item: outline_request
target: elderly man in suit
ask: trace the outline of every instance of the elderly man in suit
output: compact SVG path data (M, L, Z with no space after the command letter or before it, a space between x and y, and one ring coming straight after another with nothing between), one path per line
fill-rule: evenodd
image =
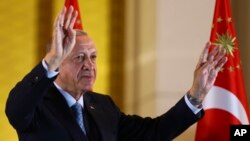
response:
M226 61L225 52L218 49L214 49L209 53L210 44L207 44L202 54L195 71L193 84L190 90L167 112L155 118L148 117L144 118L136 115L127 115L120 111L109 96L93 92L92 87L96 78L96 66L97 50L94 43L86 32L74 30L73 27L78 14L71 6L69 9L64 8L56 18L54 28L52 40L50 47L44 59L11 90L6 106L6 113L10 122L17 132L20 141L122 141L164 141L171 140L180 134L186 129L201 118L204 114L201 103L213 84L219 71Z

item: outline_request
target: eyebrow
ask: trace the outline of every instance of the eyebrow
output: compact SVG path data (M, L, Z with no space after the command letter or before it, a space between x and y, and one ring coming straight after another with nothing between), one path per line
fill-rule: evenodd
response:
M78 54L85 54L85 52L81 51L74 54L80 55ZM92 54L94 54L92 53L97 54L97 50L95 50L92 52L90 53Z
M78 45L89 45L93 43L94 42L90 41L86 43L81 43Z

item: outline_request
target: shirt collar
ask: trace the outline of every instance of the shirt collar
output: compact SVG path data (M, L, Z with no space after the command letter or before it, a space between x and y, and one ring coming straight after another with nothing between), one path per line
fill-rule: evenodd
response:
M83 109L84 107L84 103L83 96L82 94L77 102L76 99L71 95L60 87L59 85L54 82L55 87L56 87L66 100L67 103L69 107L70 107L76 103L76 102L80 104L82 107Z

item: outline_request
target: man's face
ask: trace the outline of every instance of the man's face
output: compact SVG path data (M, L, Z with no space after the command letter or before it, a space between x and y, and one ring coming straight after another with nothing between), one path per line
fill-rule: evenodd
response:
M65 59L61 65L59 69L60 72L58 78L63 89L69 92L78 93L80 93L84 91L91 91L96 78L96 63L97 51L95 45L91 39L86 35L81 35L76 37L76 44L71 53Z

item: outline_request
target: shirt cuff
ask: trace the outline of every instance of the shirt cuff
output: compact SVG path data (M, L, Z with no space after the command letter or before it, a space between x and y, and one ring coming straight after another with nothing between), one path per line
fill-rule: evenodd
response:
M188 106L193 112L195 114L199 113L202 109L203 108L198 108L190 103L190 102L187 97L187 95L184 96L185 101Z
M42 64L44 68L46 71L46 76L49 78L51 78L57 75L58 75L59 72L57 71L50 71L48 70L48 66L43 58L42 63Z

